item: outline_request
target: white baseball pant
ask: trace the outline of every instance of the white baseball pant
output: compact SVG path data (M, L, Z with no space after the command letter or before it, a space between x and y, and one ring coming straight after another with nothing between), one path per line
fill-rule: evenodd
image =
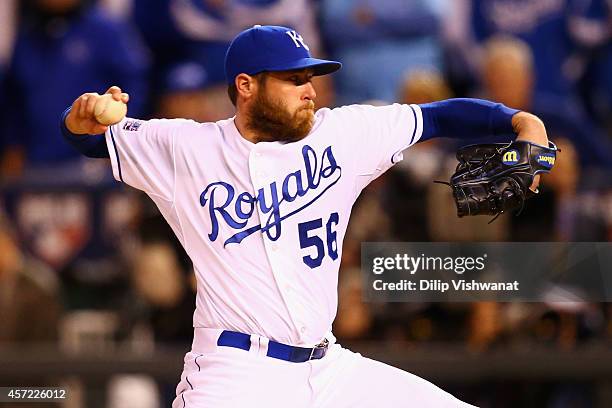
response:
M183 371L172 408L279 407L300 407L334 408L355 407L474 408L422 378L385 364L362 356L336 344L331 344L325 358L300 363L288 362L266 356L268 339L252 334L250 351L215 345L222 330L216 329L195 328L192 350L185 355Z

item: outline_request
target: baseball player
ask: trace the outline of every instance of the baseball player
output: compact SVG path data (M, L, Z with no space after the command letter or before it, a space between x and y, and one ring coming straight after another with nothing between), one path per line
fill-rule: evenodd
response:
M228 92L237 109L235 117L213 123L198 123L187 120L141 120L126 118L108 127L95 120L96 105L103 96L93 93L82 94L64 114L62 121L65 138L88 157L110 157L114 178L149 194L193 261L198 284L192 349L185 355L184 366L173 407L466 407L470 406L419 377L357 354L337 344L331 330L337 307L337 282L343 242L352 206L363 188L402 158L402 151L418 142L439 136L455 136L460 131L474 137L514 131L520 139L547 146L546 128L535 116L483 100L459 99L425 105L351 106L314 111L316 92L311 82L312 76L329 74L341 68L340 62L311 58L306 41L289 27L256 26L240 33L229 46L225 62ZM115 86L106 91L117 101L128 103L128 96Z

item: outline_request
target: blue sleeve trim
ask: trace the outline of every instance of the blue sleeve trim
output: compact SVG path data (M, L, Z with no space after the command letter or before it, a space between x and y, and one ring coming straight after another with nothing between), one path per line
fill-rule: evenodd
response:
M436 137L442 137L464 139L488 138L501 135L516 135L512 127L512 118L519 110L509 108L502 104L474 98L458 98L420 105L423 118L423 131L419 142Z
M409 146L412 145L415 137L418 126L417 119L417 115L415 109L410 105L407 106L411 109L413 116L413 121L414 125L413 132L410 139ZM397 152L392 155L390 160L392 164L398 163L394 159L398 153L399 152Z
M418 125L417 120L417 116L414 108L410 105L408 105L412 111L414 123L413 132L410 141L410 146L413 143L416 132Z
M85 156L92 158L108 158L110 157L106 143L105 138L103 134L99 135L73 134L66 126L65 120L70 111L71 108L67 108L63 113L61 117L60 128L65 140L78 151Z
M109 127L109 130L114 149L117 162L118 171L121 182L124 182L122 175L120 160L117 147L116 144L112 127Z

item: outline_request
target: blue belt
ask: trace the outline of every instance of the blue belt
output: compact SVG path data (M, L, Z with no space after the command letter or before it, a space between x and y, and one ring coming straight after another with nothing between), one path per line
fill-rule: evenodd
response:
M266 356L286 361L299 363L315 359L320 359L324 357L328 349L329 341L325 338L324 341L312 348L305 348L283 344L270 339ZM224 346L242 349L248 351L251 346L251 339L250 335L238 332L224 330L221 334L217 342L217 346Z

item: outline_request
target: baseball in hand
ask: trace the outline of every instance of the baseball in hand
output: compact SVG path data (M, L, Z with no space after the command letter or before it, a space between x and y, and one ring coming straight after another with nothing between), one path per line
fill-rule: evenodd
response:
M123 102L114 100L111 94L104 94L96 103L94 113L96 120L101 124L106 126L115 124L121 121L127 115L127 105Z

